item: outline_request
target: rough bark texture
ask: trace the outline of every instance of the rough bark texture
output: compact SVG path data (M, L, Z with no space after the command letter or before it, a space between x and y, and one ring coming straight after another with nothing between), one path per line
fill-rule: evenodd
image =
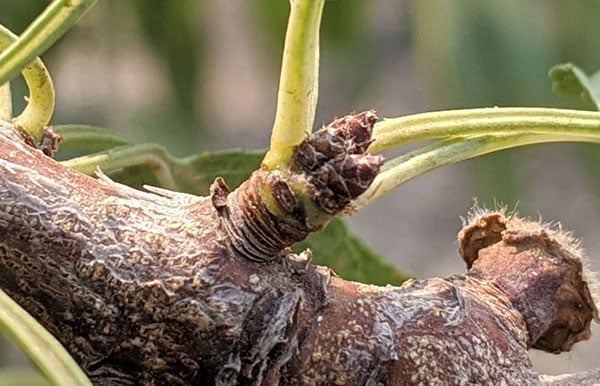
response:
M500 214L482 215L471 222L461 234L461 249L470 268L466 275L409 281L401 287L379 287L344 281L326 268L310 265L310 253L295 255L285 248L320 226L319 209L328 216L341 210L370 184L382 160L364 153L375 117L370 111L347 121L338 120L313 137L314 143L301 145L295 168L288 171L258 171L238 189L230 193L222 181L214 183L211 197L200 197L154 189L150 193L135 191L104 178L93 179L65 168L29 145L7 124L0 124L0 286L40 321L65 345L97 385L143 384L150 385L398 385L435 384L565 384L549 377L540 379L532 370L527 351L531 346L552 351L568 350L574 342L589 337L589 323L597 315L577 254L555 233L544 229L531 232L526 224ZM582 382L597 380L598 372L589 372ZM524 288L535 288L533 298Z

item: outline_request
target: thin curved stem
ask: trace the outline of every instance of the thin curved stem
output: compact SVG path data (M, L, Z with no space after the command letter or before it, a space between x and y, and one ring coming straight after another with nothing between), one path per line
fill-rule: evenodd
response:
M437 168L493 152L515 147L550 142L585 142L600 143L600 130L594 135L587 133L577 133L569 132L568 128L563 128L552 133L529 132L493 134L488 134L465 137L455 137L439 141L396 158L388 162L368 190L356 200L355 204L357 208L367 205L393 190L404 182Z
M375 125L373 134L374 142L369 148L370 152L377 153L407 143L437 138L444 138L455 136L527 132L538 133L576 132L581 136L597 137L600 132L600 113L596 112L578 110L543 108L481 108L478 109L454 110L419 114L398 118L384 120Z
M291 11L285 41L275 121L272 132L270 148L263 161L264 165L270 169L284 168L289 164L294 148L302 142L312 130L318 96L319 49L319 32L324 0L290 0Z
M53 44L94 4L95 0L54 0L27 28L18 39L3 26L1 32L3 41L7 47L0 55L0 85L12 80L21 70L30 91L29 103L23 112L15 119L15 123L23 128L31 135L38 140L42 139L44 126L48 124L53 113L55 96L52 82L45 67L39 58L35 59Z
M29 102L22 113L14 119L15 124L23 128L38 141L41 141L43 134L43 129L49 122L53 114L55 103L55 93L52 80L47 69L39 57L36 57L26 66L22 69L22 73L29 90ZM8 91L0 96L0 105L4 106L1 118L7 120L12 119L12 103L10 93L9 83L7 82L3 85ZM18 41L18 37L5 27L0 24L0 51ZM0 54L4 56L8 49Z

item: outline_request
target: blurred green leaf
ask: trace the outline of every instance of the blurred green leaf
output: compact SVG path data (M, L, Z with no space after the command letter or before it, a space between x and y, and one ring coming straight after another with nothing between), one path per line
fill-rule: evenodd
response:
M184 158L175 158L161 145L148 143L136 144L127 138L108 129L84 125L60 125L54 127L55 131L62 136L64 140L55 156L58 160L63 160L67 165L89 175L93 175L97 167L116 181L140 189L145 185L153 185L199 195L208 195L210 185L217 176L223 176L231 187L236 187L258 168L265 152L261 151L252 151L232 150L218 153L204 152ZM165 179L161 180L157 170L159 166L165 168L164 173L174 180L172 186L165 186Z
M313 251L313 263L330 267L343 278L364 283L383 285L387 284L398 285L410 277L400 272L392 265L384 261L379 255L350 233L344 221L336 219L329 223L327 227L321 231L313 234L306 240L295 245L293 249L297 252L310 247Z
M60 145L59 151L55 154L55 158L59 160L67 159L95 152L103 151L115 147L130 144L132 143L130 139L107 128L84 125L73 125L57 125L52 127L56 133L63 137L63 141Z
M120 146L103 151L64 161L64 164L88 175L93 175L98 168L117 182L139 189L143 189L143 185L151 185L198 195L207 195L211 184L217 176L222 176L231 187L235 187L247 178L251 172L257 169L264 155L264 151L248 151L234 150L217 153L205 152L183 159L175 158L163 147L156 144L144 143L140 144Z
M253 171L259 168L262 159L265 151L252 151L232 150L218 153L205 152L183 159L174 159L170 161L172 176L177 186L177 191L199 195L208 195L210 186L214 181L216 177L223 177L232 190L246 180ZM118 172L110 173L110 177L121 183L140 189L145 185L152 185L166 188L170 188L160 183L151 167L147 165L131 165Z
M24 1L4 0L0 0L0 8L2 11L0 14L0 24L1 24L7 27L17 34L23 31L29 23L46 8L48 4L48 0L32 0Z
M187 167L182 169L180 173L190 173L187 179L193 181L194 190L196 194L204 195L208 194L210 185L214 182L215 178L220 176L224 178L227 183L232 189L235 188L248 178L253 171L258 169L265 152L259 151L230 150L225 152L217 153L204 152L194 156L187 158L183 161Z
M202 85L198 80L202 70L204 51L203 37L207 35L200 32L204 26L196 19L205 2L192 0L167 1L159 0L135 0L128 2L113 1L111 5L116 7L131 6L142 28L142 36L156 55L166 63L173 95L168 104L144 119L143 130L154 141L158 141L177 155L188 154L199 149L205 134L198 102L198 87ZM177 135L168 130L169 135L165 135L164 127L177 127Z
M586 102L592 104L596 110L600 110L600 70L589 77L582 69L571 63L566 63L554 66L549 70L549 75L553 83L552 85L553 91L558 94L574 96L578 97Z

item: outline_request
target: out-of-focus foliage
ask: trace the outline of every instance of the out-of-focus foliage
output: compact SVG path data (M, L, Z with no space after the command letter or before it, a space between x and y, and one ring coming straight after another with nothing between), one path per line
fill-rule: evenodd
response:
M204 50L204 40L201 31L202 26L197 22L195 15L202 11L203 2L190 0L167 1L159 0L137 0L128 2L137 16L142 30L142 35L151 50L167 63L169 79L173 90L173 97L160 113L166 114L171 125L177 127L178 136L174 139L167 140L172 143L170 147L182 149L183 154L188 153L198 148L204 138L202 127L202 118L196 108L199 83L198 79L202 69ZM164 137L163 125L158 126L150 125L149 130L159 131L158 136ZM113 0L111 7L117 8L128 5Z
M600 71L588 76L582 69L570 63L556 65L549 71L549 75L553 82L553 89L557 94L572 95L580 98L583 102L591 104L596 110L600 110Z
M7 0L0 0L0 23L14 32L18 34L39 14L46 8L48 1L44 0L18 1L18 2Z
M590 69L600 68L600 29L597 24L600 13L600 2L592 0L565 2L561 0L508 2L496 0L473 0L453 2L441 2L434 0L415 0L411 2L414 24L414 47L419 69L428 84L428 92L434 103L434 109L485 106L564 106L567 102L552 95L549 81L545 74L557 62L572 61ZM490 203L494 198L511 206L521 197L526 196L527 185L517 181L515 170L517 164L526 161L527 151L517 150L490 155L474 162L480 201Z
M596 110L600 110L600 70L588 76L581 68L569 63L554 66L548 73L553 82L553 88L556 93L564 95L575 96L587 106L593 106ZM585 168L596 187L596 190L600 189L600 184L598 181L598 166L600 163L600 152L596 146L590 146L589 144L582 146L583 161Z
M335 219L322 231L311 235L308 239L298 244L294 249L300 251L309 248L314 251L314 263L330 267L339 275L347 279L367 283L381 285L399 285L409 278L392 265L384 261L370 248L359 239L351 234L344 222L339 219Z

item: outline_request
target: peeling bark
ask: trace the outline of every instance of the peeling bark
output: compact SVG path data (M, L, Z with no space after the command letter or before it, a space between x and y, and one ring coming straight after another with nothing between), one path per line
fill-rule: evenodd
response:
M259 171L232 193L220 179L213 186L210 197L199 197L157 189L142 193L104 178L94 179L65 168L26 143L7 123L0 124L0 286L59 339L97 385L402 385L425 384L565 384L556 377L540 377L532 371L527 351L531 346L555 352L567 350L578 340L589 338L589 325L597 313L578 257L559 235L543 228L530 232L531 226L500 214L485 214L475 219L461 233L461 249L470 269L465 275L409 281L400 287L378 287L340 280L327 268L310 265L310 252L295 255L286 248L320 227L331 216L347 207L350 200L364 191L378 172L382 159L365 154L375 113L369 112L336 120L299 147L295 166L286 171ZM534 297L506 278L512 276L520 283L536 289ZM597 370L586 379L599 380Z

